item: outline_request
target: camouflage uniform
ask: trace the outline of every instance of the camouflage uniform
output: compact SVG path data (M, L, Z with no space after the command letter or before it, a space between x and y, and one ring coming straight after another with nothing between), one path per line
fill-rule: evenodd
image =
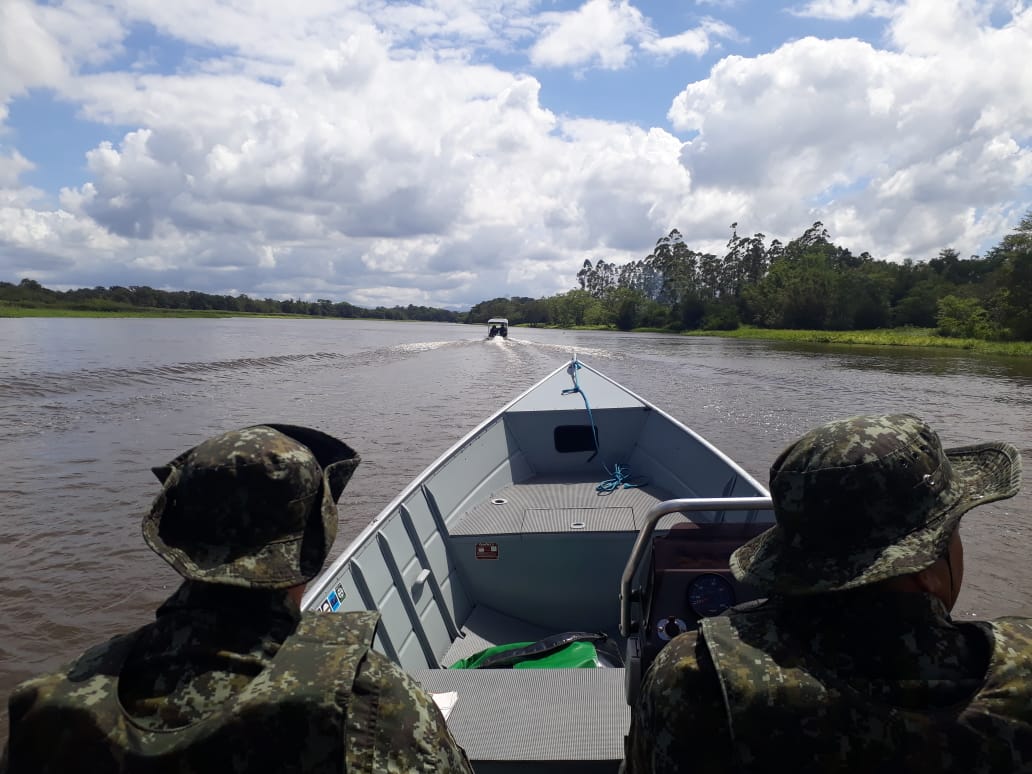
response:
M627 742L628 772L731 771L929 771L1004 772L1032 770L1032 620L1017 618L957 625L940 599L926 594L890 591L873 583L920 571L942 557L961 515L975 505L1012 496L1019 489L1020 457L1007 443L943 450L935 433L913 416L855 417L818 428L789 447L771 467L771 485L778 525L734 552L731 563L735 576L772 594L767 602L703 621L700 631L678 636L660 652L645 678Z
M279 425L248 428L207 441L156 472L164 486L143 526L146 541L188 580L159 608L156 622L93 648L62 671L24 682L10 698L11 734L2 772L334 772L471 771L463 750L454 742L434 701L396 665L371 649L378 613L302 614L283 590L306 582L319 571L336 532L336 501L360 459L346 445L314 430Z

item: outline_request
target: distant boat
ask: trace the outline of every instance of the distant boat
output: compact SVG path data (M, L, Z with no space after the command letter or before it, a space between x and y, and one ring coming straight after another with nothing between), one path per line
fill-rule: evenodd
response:
M488 337L493 338L499 336L507 339L509 321L508 323L507 318L495 317L488 320L489 330Z
M734 579L727 564L732 550L773 523L769 493L740 466L685 425L574 357L468 433L397 495L308 589L302 607L311 611L379 610L381 617L374 644L435 696L457 741L464 747L476 771L618 771L634 699L646 668L670 638L757 594Z

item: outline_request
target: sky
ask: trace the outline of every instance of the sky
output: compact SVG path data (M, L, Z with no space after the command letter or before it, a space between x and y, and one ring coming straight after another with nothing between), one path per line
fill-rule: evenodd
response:
M928 260L949 247L964 256L983 253L1016 227L1032 203L1032 7L1027 0L447 0L0 0L0 281L32 278L51 288L133 285L278 298L327 298L367 307L416 304L460 310L499 296L547 297L577 287L576 275L585 260L621 263L646 257L658 239L677 228L691 248L722 254L732 230L789 241L820 220L836 244L886 260Z

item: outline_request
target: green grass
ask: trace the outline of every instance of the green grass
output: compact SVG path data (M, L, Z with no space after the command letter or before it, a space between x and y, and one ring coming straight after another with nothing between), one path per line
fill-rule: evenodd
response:
M855 331L834 331L766 329L744 326L734 331L685 331L682 335L746 339L760 339L801 343L846 345L925 347L965 350L985 354L1032 357L1032 342L1000 342L971 339L948 338L936 335L934 328L904 328Z
M0 301L0 317L99 318L164 318L179 317L186 318L193 317L208 318L240 316L244 313L203 310L156 309L138 308L98 309L76 309L47 306L29 307L12 305Z
M209 318L258 317L304 319L328 319L322 317L304 314L269 313L261 312L257 313L236 311L147 308L112 303L91 305L93 308L85 307L62 307L51 305L28 306L0 301L0 318L9 317L85 318Z

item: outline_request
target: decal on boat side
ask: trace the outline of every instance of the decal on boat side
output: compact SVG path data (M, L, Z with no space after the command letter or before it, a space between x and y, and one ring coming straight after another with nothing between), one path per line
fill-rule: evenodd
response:
M482 543L477 543L475 553L476 559L481 560L497 560L499 556L498 544L494 542L484 542Z
M335 591L339 601L342 603L346 596L344 589L342 584L336 584Z
M339 609L341 605L341 601L336 591L334 590L329 593L326 600L329 604L331 610L335 612Z

